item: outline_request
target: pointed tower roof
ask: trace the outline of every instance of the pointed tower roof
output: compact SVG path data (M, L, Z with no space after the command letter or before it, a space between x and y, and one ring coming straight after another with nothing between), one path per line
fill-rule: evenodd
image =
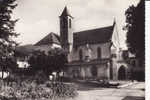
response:
M67 16L69 16L73 18L69 12L67 8L67 7L66 5L60 17Z

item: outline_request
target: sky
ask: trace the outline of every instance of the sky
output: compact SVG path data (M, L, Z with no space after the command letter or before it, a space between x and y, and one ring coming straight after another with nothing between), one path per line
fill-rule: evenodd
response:
M14 11L13 14L13 18L19 18L19 20L17 23L15 28L16 32L20 33L20 36L15 40L20 43L22 44L20 45L30 44L34 44L40 40L45 36L51 32L58 34L60 33L59 30L59 17L61 14L66 5L70 13L74 18L74 23L73 27L75 32L85 30L103 27L108 26L113 24L115 18L116 22L119 36L121 46L124 48L125 46L125 37L126 37L125 33L122 29L125 24L125 11L129 6L130 5L134 4L136 6L139 1L140 0L17 0L18 5Z

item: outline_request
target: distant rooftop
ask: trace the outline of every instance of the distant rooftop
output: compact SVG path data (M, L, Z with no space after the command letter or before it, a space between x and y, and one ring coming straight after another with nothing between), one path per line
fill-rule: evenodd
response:
M60 41L59 36L55 33L52 32L50 33L41 40L36 43L35 46L45 45L55 43L55 44L59 44L60 46Z

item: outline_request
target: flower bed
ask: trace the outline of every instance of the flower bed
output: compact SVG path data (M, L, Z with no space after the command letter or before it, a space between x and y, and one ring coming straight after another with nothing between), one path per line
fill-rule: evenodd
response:
M75 85L71 84L58 83L54 83L48 82L44 84L38 84L34 81L30 82L29 81L25 81L20 84L16 84L18 83L13 82L10 84L5 86L1 86L0 89L0 100L54 100L60 98L66 99L69 98L73 98L77 96L78 95Z

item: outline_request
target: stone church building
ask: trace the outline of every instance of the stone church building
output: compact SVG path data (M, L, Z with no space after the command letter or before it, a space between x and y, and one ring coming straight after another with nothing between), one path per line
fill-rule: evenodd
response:
M67 7L65 7L60 17L60 43L62 48L68 52L68 66L65 75L71 77L71 78L90 79L111 79L115 80L119 79L121 80L130 78L131 70L131 69L122 56L121 53L125 52L124 51L120 49L119 38L119 34L117 30L116 22L114 21L111 26L97 28L78 32L74 32L74 25L73 27L74 18L68 11Z
M52 32L35 44L34 47L36 47L36 50L48 51L53 48L63 48L67 53L68 58L68 62L67 67L65 71L65 76L67 77L81 79L100 79L123 80L130 79L132 66L128 64L126 60L125 61L122 55L127 51L121 49L120 47L119 40L119 34L117 30L117 26L115 21L113 22L111 26L97 28L78 32L74 32L74 28L73 24L75 19L68 11L67 7L65 7L61 15L59 16L60 20L60 36Z

